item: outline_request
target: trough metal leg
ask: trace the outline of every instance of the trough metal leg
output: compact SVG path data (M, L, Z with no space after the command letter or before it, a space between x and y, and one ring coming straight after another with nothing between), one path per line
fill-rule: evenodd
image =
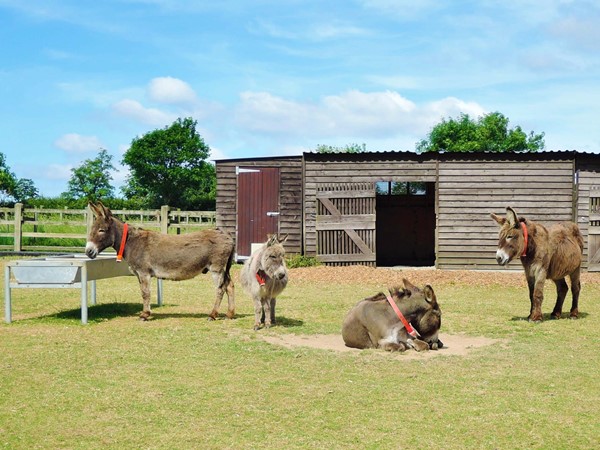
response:
M96 305L96 280L91 280L91 305Z
M161 279L157 279L157 304L159 307L162 306L163 302L163 298L162 300L163 294L163 280Z
M6 323L11 323L12 318L11 317L11 299L10 276L10 266L6 266L5 269L5 319Z
M87 324L88 318L87 292L87 268L85 264L81 268L81 320L82 324Z

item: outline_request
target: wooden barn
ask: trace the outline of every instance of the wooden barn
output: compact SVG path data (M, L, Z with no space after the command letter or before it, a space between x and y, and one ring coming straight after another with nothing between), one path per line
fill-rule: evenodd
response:
M546 224L569 220L577 221L585 238L585 268L600 271L600 155L567 151L518 154L377 152L350 154L305 153L297 156L216 160L217 186L217 225L236 236L238 261L250 255L252 243L264 242L269 233L288 234L286 252L314 256L326 264L339 265L359 264L383 266L434 266L440 269L496 269L497 226L489 216L491 212L504 213L506 206L512 206L518 214Z

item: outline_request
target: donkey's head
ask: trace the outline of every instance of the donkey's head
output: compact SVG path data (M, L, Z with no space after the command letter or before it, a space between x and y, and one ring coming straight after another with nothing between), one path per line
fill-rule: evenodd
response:
M88 257L93 259L101 252L105 249L114 245L116 238L116 231L114 224L112 213L109 208L105 207L100 201L96 206L90 202L89 205L93 212L95 217L92 227L90 231L86 245L85 252Z
M287 270L285 260L285 250L282 244L287 239L288 235L281 237L275 234L270 236L264 246L260 259L261 268L266 274L270 278L275 280L284 281L287 279Z
M492 213L490 215L500 226L498 246L496 254L496 260L499 265L505 266L516 257L520 256L523 252L525 244L524 234L517 213L510 207L506 207L506 217L502 218Z
M399 300L400 304L406 302L407 310L407 314L414 318L411 323L421 336L420 339L426 342L431 349L443 348L443 344L439 339L438 335L441 324L441 311L436 296L432 287L428 285L421 289L411 283L407 280L403 278L404 289L394 288L390 288L390 294L394 297Z

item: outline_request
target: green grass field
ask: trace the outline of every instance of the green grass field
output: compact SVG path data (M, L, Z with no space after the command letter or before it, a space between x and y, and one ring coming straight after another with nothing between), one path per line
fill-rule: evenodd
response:
M136 320L142 304L136 280L132 276L98 281L98 305L89 308L89 325L80 325L79 291L70 289L13 289L13 324L0 323L0 447L13 449L54 448L85 449L95 448L134 449L250 448L465 449L592 449L600 446L600 337L600 283L585 281L580 306L581 318L532 324L524 320L529 310L526 288L498 283L486 284L476 281L432 281L443 312L441 340L445 334L488 337L498 340L494 345L473 349L465 355L408 358L375 350L344 352L297 347L290 349L265 342L261 335L306 335L339 333L344 314L359 300L385 288L377 278L365 283L350 279L311 281L295 278L295 269L290 272L290 284L278 300L278 326L254 332L252 300L239 288L237 292L237 319L210 322L206 319L213 302L212 282L208 276L185 282L165 282L165 306L154 309L154 319L146 323ZM553 284L547 284L544 312L547 317L554 303ZM404 273L378 269L387 278L401 279ZM234 267L235 280L240 268Z

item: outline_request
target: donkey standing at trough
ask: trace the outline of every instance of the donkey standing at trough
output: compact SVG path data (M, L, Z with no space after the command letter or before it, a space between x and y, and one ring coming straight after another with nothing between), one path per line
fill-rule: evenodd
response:
M438 332L441 325L441 312L433 289L428 285L421 289L411 284L408 280L403 279L404 288L396 287L389 289L391 296L381 292L374 296L362 300L349 311L342 325L342 336L346 346L359 349L372 348L378 348L390 351L403 351L409 348L413 348L417 351L442 348L443 344L438 337Z
M232 319L235 313L234 284L229 274L234 254L234 240L227 234L215 229L211 229L180 235L168 235L128 226L112 215L112 212L101 203L94 205L90 203L95 219L89 235L85 251L87 256L93 259L106 248L113 247L118 253L117 260L122 255L139 281L143 300L143 310L139 317L144 321L151 317L150 296L150 281L152 277L178 281L192 278L201 273L211 272L216 289L216 300L209 318L213 320L217 318L219 306L226 292L228 297L228 308L227 317Z
M276 298L286 287L288 279L283 243L287 238L287 234L283 239L279 239L277 235L272 235L258 250L254 251L248 260L246 260L240 274L242 284L246 291L252 296L254 304L255 318L254 330L258 330L263 322L266 329L275 324L275 316Z
M542 320L542 313L543 291L546 278L553 280L557 289L557 299L551 317L555 319L561 318L563 304L569 288L564 277L569 276L571 283L572 295L571 318L578 318L578 300L580 292L580 275L583 247L583 238L576 223L568 222L554 225L548 229L540 224L518 216L512 208L508 207L505 218L499 217L492 213L491 216L500 226L498 249L496 253L496 259L499 265L505 266L514 258L519 256L525 271L531 305L529 321L538 322Z

